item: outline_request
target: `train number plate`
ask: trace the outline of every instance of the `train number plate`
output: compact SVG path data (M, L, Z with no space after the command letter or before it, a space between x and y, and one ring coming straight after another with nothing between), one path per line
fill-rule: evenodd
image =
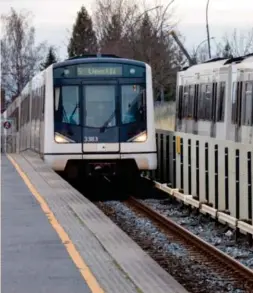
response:
M84 136L84 142L98 142L99 141L98 138L99 137L93 136Z

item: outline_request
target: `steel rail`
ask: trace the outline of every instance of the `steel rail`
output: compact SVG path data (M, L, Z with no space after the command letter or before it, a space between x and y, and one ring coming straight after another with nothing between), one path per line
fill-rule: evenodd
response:
M223 252L212 245L206 242L186 229L181 226L170 219L162 215L148 206L144 203L132 197L131 196L127 202L138 210L149 216L152 220L153 219L162 226L165 230L169 230L178 236L184 239L189 244L205 252L206 255L213 257L220 263L224 264L230 271L232 270L240 275L240 281L243 280L247 281L253 289L253 271Z

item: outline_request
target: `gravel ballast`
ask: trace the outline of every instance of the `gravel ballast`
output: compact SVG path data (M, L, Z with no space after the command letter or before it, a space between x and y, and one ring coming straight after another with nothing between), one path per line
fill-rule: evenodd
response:
M181 284L190 292L195 293L208 293L223 292L238 293L247 292L242 288L238 288L234 281L229 279L229 276L225 279L213 270L206 264L200 263L193 259L187 250L183 245L177 243L171 239L146 217L141 216L131 209L125 203L117 201L109 201L97 204L110 218L138 244ZM145 200L145 202L153 207L154 203L158 212L160 207L156 200Z
M167 217L168 217L188 230L227 254L232 257L239 261L244 265L248 267L253 270L253 247L250 247L245 236L242 234L237 242L235 240L235 231L221 224L219 224L212 219L203 215L194 215L194 213L189 213L189 209L185 206L180 205L178 202L171 198L164 200L149 199L142 201L146 204L158 212Z

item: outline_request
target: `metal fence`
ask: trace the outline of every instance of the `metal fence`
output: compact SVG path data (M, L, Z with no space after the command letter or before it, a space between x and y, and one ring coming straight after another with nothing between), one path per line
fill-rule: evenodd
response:
M148 175L153 179L161 183L167 183L169 187L179 189L179 192L185 195L192 195L192 198L218 211L228 214L236 219L245 221L247 223L253 223L252 215L253 201L253 147L249 145L227 141L221 141L211 138L189 134L158 130L156 134L158 151L158 169Z

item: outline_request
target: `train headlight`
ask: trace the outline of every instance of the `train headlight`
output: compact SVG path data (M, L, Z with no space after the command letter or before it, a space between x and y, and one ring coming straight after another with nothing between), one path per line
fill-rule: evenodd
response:
M135 142L145 142L147 139L147 132L145 131L136 136L133 140Z
M69 141L70 140L66 140L68 139L63 136L57 133L55 135L55 141L58 143L68 143Z

